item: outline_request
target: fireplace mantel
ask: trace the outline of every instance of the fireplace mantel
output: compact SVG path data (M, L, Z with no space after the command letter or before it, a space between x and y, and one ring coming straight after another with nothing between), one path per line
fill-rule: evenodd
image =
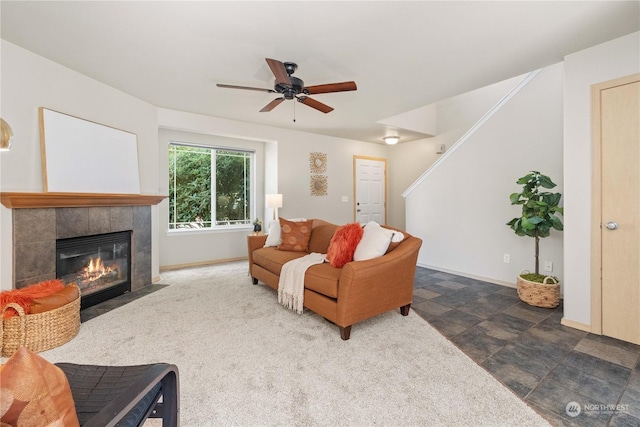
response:
M156 205L168 196L160 195L124 194L84 193L53 192L0 192L0 201L6 208L47 208L70 207L88 207L111 206L133 206Z

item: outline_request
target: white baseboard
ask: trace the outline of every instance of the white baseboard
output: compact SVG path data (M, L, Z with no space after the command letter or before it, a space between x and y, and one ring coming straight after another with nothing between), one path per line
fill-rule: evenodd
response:
M206 266L211 265L240 261L244 260L248 260L248 257L238 257L232 258L206 261L191 263L180 264L165 266L160 266L160 272L179 269L185 268Z
M587 332L591 332L591 325L586 324L579 322L567 319L563 317L561 320L561 324L569 327Z
M515 283L507 282L495 279L478 276L452 270L445 269L420 263L416 264L420 267L426 268L437 271L456 275L469 278L486 282L500 285L512 288L516 288L517 286Z

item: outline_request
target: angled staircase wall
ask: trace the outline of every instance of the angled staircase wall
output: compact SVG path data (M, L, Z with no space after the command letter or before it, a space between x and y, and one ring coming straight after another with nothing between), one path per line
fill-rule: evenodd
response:
M563 64L556 64L527 75L492 108L404 192L406 207L406 227L408 232L423 239L424 243L419 259L419 265L485 279L498 283L513 284L518 273L524 269L533 270L533 240L515 235L505 224L519 212L518 206L510 206L509 195L519 190L516 180L531 170L537 170L552 177L562 193L563 133ZM562 277L562 234L553 234L541 242L541 260L553 261L555 269L553 274ZM510 254L510 263L503 263L503 254Z

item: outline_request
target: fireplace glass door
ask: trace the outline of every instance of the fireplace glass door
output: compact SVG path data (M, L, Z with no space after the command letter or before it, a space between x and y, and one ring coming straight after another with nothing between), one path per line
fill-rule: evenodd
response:
M113 233L78 237L66 239L60 239L56 241L56 276L66 283L76 283L80 288L82 297L81 308L86 308L127 292L131 290L131 230Z

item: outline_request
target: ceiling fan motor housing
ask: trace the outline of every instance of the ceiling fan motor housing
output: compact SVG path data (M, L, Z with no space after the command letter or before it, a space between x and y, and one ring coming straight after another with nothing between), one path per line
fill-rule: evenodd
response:
M293 99L297 95L303 92L304 86L304 82L300 79L296 77L289 76L291 81L291 85L285 85L277 83L275 84L274 89L275 91L284 95L285 99Z

